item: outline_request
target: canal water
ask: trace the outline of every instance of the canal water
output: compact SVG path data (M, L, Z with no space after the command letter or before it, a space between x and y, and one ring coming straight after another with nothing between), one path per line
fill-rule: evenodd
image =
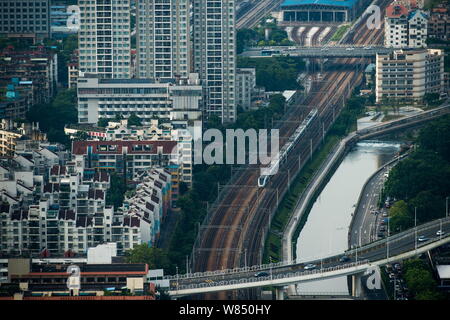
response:
M361 141L347 154L315 202L310 212L306 223L297 240L296 256L298 262L310 261L341 253L348 249L348 230L351 220L351 216L364 184L369 177L379 168L393 158L400 149L401 142ZM296 289L299 294L328 294L332 293L339 294L348 294L347 277L332 279L299 284Z

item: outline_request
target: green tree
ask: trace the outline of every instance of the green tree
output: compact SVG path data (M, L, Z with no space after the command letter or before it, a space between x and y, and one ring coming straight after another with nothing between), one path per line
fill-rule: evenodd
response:
M103 128L107 126L109 121L109 119L105 118L99 118L98 123L97 122L98 127L103 127Z
M134 248L125 252L125 261L128 263L145 263L149 265L149 269L165 269L165 270L169 269L170 265L167 255L163 250L159 248L149 247L147 243L143 243L134 247Z
M413 220L409 213L408 207L405 201L401 200L396 202L395 202L389 210L390 228L393 231L397 231L404 230L410 227L414 224Z
M128 123L127 121L128 126L142 126L142 120L138 117L137 117L135 113L131 113L131 114L128 118Z
M69 146L70 139L65 135L64 130L65 125L77 123L78 119L76 104L76 92L73 88L60 91L50 104L39 104L31 107L26 116L28 121L33 122L39 122L40 128L43 132L46 132L49 140L53 142L57 142L65 144Z
M115 173L113 173L110 177L110 187L107 192L106 195L106 204L108 205L112 205L115 207L113 208L118 208L122 206L124 198L125 192L126 194L127 189L125 181L125 178Z

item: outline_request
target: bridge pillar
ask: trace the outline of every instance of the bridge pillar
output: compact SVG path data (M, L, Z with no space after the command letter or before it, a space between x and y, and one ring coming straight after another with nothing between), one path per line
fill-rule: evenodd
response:
M356 297L357 298L361 296L362 292L361 274L354 274L356 275L352 275L352 297Z
M284 300L284 288L282 287L276 287L275 290L276 296L276 300Z

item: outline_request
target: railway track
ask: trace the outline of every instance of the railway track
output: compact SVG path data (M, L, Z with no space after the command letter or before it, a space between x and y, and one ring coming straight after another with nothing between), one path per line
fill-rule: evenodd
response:
M324 133L330 128L343 105L343 100L351 94L351 90L362 78L362 73L356 70L337 70L324 73L326 81L314 84L311 92L304 100L301 106L291 107L280 124L280 147L312 108L317 108L320 116L311 124L302 140L288 157L285 165L280 167L279 173L271 178L266 188L257 188L258 168L248 166L239 173L234 183L223 196L210 221L210 225L222 227L205 228L200 237L199 250L195 259L194 271L208 271L234 267L243 265L243 253L246 248L247 264L252 265L259 264L262 258L261 249L266 236L272 213L277 206L287 188L290 173L298 171L309 158L311 154L320 144ZM351 38L355 43L364 45L380 43L383 38L382 28L374 31L368 30L363 21L364 25L360 26ZM337 59L337 63L356 65L361 62L360 58ZM225 299L230 297L230 293L223 293L207 294L207 298ZM234 292L231 296L236 297L238 293ZM381 1L387 4L388 1Z
M257 0L252 2L256 5L252 9L248 10L247 14L241 16L237 19L236 24L236 29L250 28L254 27L262 18L281 4L284 0L263 0L259 1Z

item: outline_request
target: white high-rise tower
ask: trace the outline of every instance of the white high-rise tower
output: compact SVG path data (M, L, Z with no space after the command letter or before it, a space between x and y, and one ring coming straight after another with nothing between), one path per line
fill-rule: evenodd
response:
M192 0L193 6L193 40L194 72L198 73L206 90L206 96L205 103L206 107L205 114L208 117L215 115L222 119L223 123L236 121L235 82L236 56L235 4L235 0Z
M81 74L88 73L98 74L102 78L125 79L130 77L130 71L131 65L130 60L130 0L79 0L78 5L80 9L80 28L78 33L79 39L79 70Z
M137 75L141 78L148 78L163 79L180 77L187 78L190 71L190 61L189 48L190 44L189 29L189 0L138 0L137 5Z

